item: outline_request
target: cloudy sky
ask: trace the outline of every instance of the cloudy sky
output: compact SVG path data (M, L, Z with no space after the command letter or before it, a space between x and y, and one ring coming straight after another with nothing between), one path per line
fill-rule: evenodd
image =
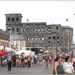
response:
M0 1L0 28L2 29L6 29L6 24L5 26L6 22L5 15L6 13L10 13L14 12L17 13L21 13L23 17L22 20L22 22L26 22L26 19L29 19L30 22L47 22L47 24L53 24L51 23L64 25L68 26L73 27L74 33L73 31L74 37L74 42L75 40L75 17L74 12L75 14L75 8L74 10L75 6L75 1ZM66 23L66 19L67 17L69 21L67 22Z

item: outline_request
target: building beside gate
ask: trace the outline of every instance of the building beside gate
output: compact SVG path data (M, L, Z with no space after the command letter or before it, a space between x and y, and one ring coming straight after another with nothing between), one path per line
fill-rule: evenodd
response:
M4 31L0 29L0 46L4 46L9 47L10 46L10 42L9 38L8 33L7 33Z
M47 25L46 22L28 22L22 23L22 15L19 13L7 13L6 15L5 13L6 19L6 29L8 33L10 33L10 29L13 35L16 31L17 35L22 35L24 39L26 42L26 49L31 49L31 50L36 52L36 54L40 52L42 53L43 52L46 50L53 51L51 52L56 52L56 51L60 53L61 52L67 52L68 50L68 38L69 40L69 49L70 51L70 46L72 41L73 33L73 28L72 28L69 26L63 26L60 24L51 24ZM69 38L68 35L68 33L69 34ZM69 33L68 32L69 30Z
M16 51L19 50L26 50L26 43L25 38L21 35L13 34L12 37L13 41L13 45Z

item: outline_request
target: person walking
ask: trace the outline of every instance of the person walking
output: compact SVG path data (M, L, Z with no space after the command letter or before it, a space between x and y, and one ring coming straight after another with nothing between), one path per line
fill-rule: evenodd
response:
M74 72L75 75L75 72L71 62L69 61L71 61L71 57L69 56L68 55L65 59L65 61L63 65L63 69L66 74L69 75L70 75ZM73 72L72 73L72 71L73 71Z
M7 59L8 70L7 73L10 69L11 72L11 60L9 55Z
M63 74L64 74L63 67L60 63L61 60L61 56L57 56L55 60L53 73L54 75Z
M51 66L53 64L52 61L53 58L52 53L49 57L49 65L51 62Z
M47 55L45 59L45 65L46 63L45 69L49 68L48 67L48 62L49 60Z

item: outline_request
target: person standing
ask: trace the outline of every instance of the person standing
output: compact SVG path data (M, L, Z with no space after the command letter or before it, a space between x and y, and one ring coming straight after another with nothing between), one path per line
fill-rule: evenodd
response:
M34 66L36 63L36 57L34 55Z
M63 65L63 69L66 74L69 75L67 74L71 75L73 70L74 74L75 72L71 62L69 61L71 61L71 57L67 56L65 59L65 61Z
M13 58L14 66L15 68L16 66L16 57Z
M11 72L11 60L9 55L7 59L8 70L7 73L10 69Z
M41 64L40 63L40 60L39 55L38 53L37 60L37 65Z
M47 55L45 59L45 65L46 63L45 69L48 68L48 62L49 60Z
M54 54L53 61L53 65L54 65L56 57Z
M0 70L1 68L1 58L0 60Z
M54 75L63 74L64 74L63 67L60 63L61 59L60 55L59 57L58 55L55 60L53 73Z
M40 67L42 64L43 60L43 56L41 55L39 56L40 60Z
M28 66L30 69L31 65L31 58L32 57L28 56Z
M43 55L43 67L45 64L45 55Z

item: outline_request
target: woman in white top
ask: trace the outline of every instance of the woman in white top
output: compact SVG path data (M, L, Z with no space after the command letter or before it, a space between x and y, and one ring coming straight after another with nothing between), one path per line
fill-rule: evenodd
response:
M67 56L65 59L65 61L63 65L63 69L66 74L72 74L72 71L75 73L74 69L71 62L70 63L71 57Z
M75 71L75 56L74 54L72 61L72 63Z

